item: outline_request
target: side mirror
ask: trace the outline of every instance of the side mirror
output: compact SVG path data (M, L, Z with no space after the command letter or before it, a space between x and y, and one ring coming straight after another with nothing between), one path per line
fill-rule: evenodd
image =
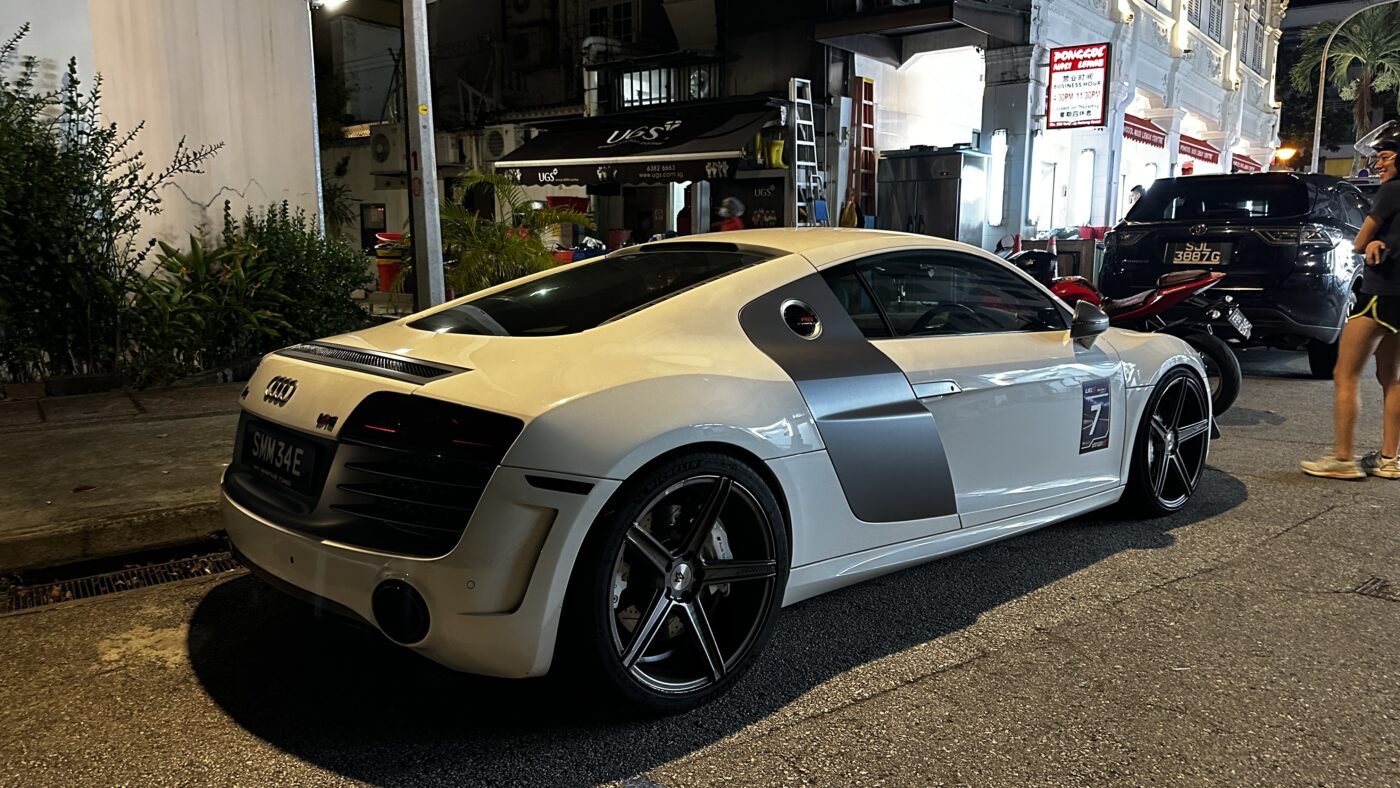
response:
M1081 300L1075 304L1070 334L1071 339L1078 342L1085 348L1091 347L1094 343L1095 338L1109 328L1110 321L1108 316L1096 305L1086 300Z

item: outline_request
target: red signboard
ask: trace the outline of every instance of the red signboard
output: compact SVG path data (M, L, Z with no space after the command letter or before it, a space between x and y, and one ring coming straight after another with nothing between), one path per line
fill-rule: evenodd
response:
M1051 49L1046 125L1050 129L1101 126L1105 124L1108 93L1109 43Z
M1219 151L1206 142L1182 134L1179 147L1179 153L1204 162L1215 163L1219 162Z
M1153 122L1130 114L1125 114L1124 133L1125 138L1140 142L1156 148L1165 148L1167 137L1167 133Z
M1259 172L1263 170L1263 166L1258 162L1251 158L1240 154L1234 154L1232 158L1233 167L1241 172Z

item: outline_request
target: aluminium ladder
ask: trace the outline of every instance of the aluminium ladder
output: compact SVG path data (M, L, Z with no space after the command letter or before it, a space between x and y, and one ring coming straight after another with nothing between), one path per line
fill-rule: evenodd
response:
M819 220L816 213L816 202L826 200L825 188L818 158L818 148L815 131L811 81L806 79L794 78L789 81L789 96L793 109L793 137L794 145L792 167L794 202L790 207L794 212L795 226L823 226L827 222Z

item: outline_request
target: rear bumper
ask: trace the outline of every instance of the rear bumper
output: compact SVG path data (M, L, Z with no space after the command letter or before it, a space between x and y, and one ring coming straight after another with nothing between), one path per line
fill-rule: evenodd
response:
M1337 340L1345 323L1347 303L1346 289L1326 290L1301 290L1280 288L1267 290L1237 291L1226 288L1215 288L1211 294L1233 296L1243 312L1253 325L1252 342L1281 347L1294 347L1305 341L1315 341L1330 345Z
M379 584L392 580L409 584L422 598L430 614L427 635L409 647L452 669L484 675L514 677L542 675L549 669L570 572L585 533L619 483L603 479L570 479L593 485L586 494L543 489L528 484L525 470L499 467L457 546L444 557L429 559L383 553L342 545L285 529L223 496L222 507L228 535L241 560L271 585L324 609L384 629L376 622L371 598Z

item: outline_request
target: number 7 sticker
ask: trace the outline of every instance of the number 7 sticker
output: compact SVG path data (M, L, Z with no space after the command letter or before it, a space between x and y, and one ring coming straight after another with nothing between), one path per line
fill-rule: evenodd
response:
M1083 409L1079 452L1082 454L1107 448L1109 444L1109 432L1111 421L1111 393L1110 382L1106 379L1082 383Z

